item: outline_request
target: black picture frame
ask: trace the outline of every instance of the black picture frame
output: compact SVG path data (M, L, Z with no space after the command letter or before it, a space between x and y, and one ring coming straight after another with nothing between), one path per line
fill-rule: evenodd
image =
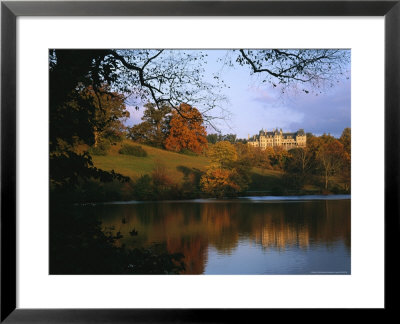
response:
M399 235L399 158L400 152L399 139L400 117L400 0L393 1L122 1L81 2L71 1L5 1L1 3L1 322L10 323L78 323L99 322L103 323L158 322L235 322L240 314L256 318L266 310L222 309L95 309L16 309L16 173L16 53L16 20L18 16L385 16L385 216L385 310L396 308L394 297L390 299L398 281L395 267L389 265L394 261L388 250L397 243L393 240Z

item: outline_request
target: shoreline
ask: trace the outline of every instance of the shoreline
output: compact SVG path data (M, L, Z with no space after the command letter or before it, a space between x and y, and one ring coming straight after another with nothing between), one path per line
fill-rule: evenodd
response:
M233 202L248 203L256 203L293 202L321 201L328 200L351 200L351 194L331 194L329 195L308 195L286 196L251 196L233 197L211 198L197 198L193 199L171 200L135 200L119 201L97 202L73 203L74 206L85 206L108 205L128 205L152 203L221 203L228 202L235 203Z

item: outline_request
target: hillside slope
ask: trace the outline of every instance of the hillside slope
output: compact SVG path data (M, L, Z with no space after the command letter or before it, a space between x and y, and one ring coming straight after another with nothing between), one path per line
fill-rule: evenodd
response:
M135 180L141 176L147 174L151 174L156 166L160 165L165 168L166 174L177 183L181 183L184 178L185 174L198 171L204 172L209 164L209 158L199 155L189 155L172 152L157 148L141 144L142 148L145 149L148 155L147 157L137 157L118 153L122 143L112 146L106 156L92 156L94 165L98 168L108 171L114 170L116 172ZM248 189L249 193L259 192L270 193L278 190L278 192L284 190L282 179L282 171L272 170L267 169L253 168L251 175L252 180ZM140 145L130 140L125 140L123 143Z
M148 157L138 157L129 155L119 154L118 152L122 144L118 144L111 147L107 155L105 156L92 156L94 165L98 168L108 171L114 170L116 172L128 176L133 180L145 174L151 174L156 165L160 165L164 167L168 175L177 182L181 182L186 171L196 169L204 172L209 162L208 157L202 156L181 154L160 149L145 145L139 144L147 153ZM137 145L132 141L126 139L123 143L127 143Z

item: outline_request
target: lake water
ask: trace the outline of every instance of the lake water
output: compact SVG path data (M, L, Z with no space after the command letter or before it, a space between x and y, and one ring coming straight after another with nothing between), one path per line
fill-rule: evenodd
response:
M146 248L159 244L170 254L178 253L183 254L184 274L350 274L351 239L350 196L313 196L311 197L252 197L228 200L205 200L158 202L135 202L100 204L84 206L76 206L69 213L79 214L84 219L95 220L102 232L118 238L111 243L116 247L127 249ZM69 273L68 269L62 270L62 257L63 252L68 255L68 249L59 242L62 238L53 231L66 231L70 236L77 224L66 223L51 232L53 244L58 247L52 261L58 263L53 269L60 269L54 273ZM97 258L101 258L104 247L99 246L94 250ZM90 262L83 255L79 263ZM77 262L76 252L69 262ZM82 229L82 234L90 231ZM86 240L86 245L94 245ZM78 246L77 251L83 250Z

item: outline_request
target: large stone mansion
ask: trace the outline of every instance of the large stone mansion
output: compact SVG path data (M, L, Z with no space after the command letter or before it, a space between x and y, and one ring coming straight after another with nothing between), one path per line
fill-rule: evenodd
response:
M282 129L276 129L268 133L266 130L261 130L258 135L254 135L253 137L248 136L248 144L254 147L259 147L263 149L267 147L275 147L279 146L287 150L298 147L306 147L306 135L303 129L299 129L297 132L291 133L283 133Z

